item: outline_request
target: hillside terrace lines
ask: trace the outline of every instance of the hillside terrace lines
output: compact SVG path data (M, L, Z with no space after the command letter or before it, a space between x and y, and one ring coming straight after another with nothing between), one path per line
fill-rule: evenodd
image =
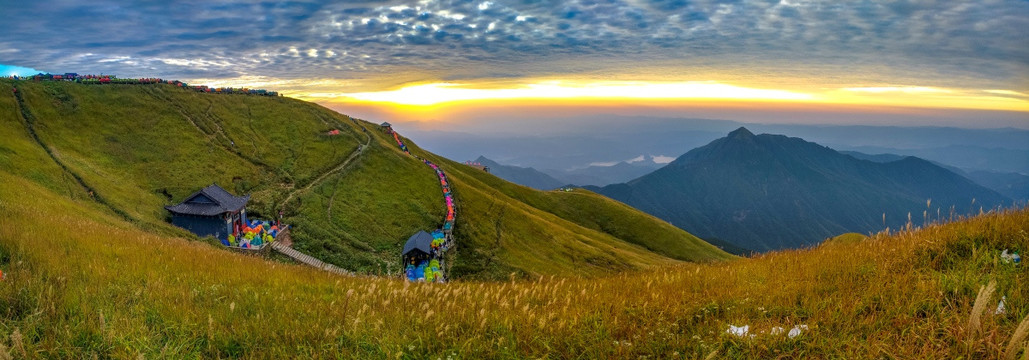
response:
M55 163L74 179L86 192L91 199L104 206L127 221L139 225L141 221L133 217L126 212L116 207L101 196L92 186L88 185L81 176L70 169L50 147L40 138L35 129L35 117L26 107L21 93L15 86L12 91L19 109L20 116L28 132L36 143L42 148Z
M237 156L253 165L261 168L267 172L274 173L275 169L270 165L254 157L245 155L235 147L231 147L223 141L218 141L220 136L231 144L233 141L222 129L215 119L210 115L208 121L217 129L211 130L206 130L198 124L197 119L190 115L186 108L166 95L161 93L153 89L146 89L149 94L174 106L181 116L202 134L207 138L209 142L216 145L226 151ZM213 104L209 104L207 111L209 113Z

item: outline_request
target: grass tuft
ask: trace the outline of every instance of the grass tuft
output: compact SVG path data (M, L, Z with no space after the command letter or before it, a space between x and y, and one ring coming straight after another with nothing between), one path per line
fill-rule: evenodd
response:
M986 313L987 309L990 304L997 285L996 281L992 280L987 284L989 285L981 286L980 288L970 315L968 323L968 327L972 336L980 334L981 330L981 322L982 316Z
M1026 316L1016 329L1009 342L1005 350L1005 359L1012 360L1016 358L1020 346L1026 339L1027 335L1029 335L1029 316Z

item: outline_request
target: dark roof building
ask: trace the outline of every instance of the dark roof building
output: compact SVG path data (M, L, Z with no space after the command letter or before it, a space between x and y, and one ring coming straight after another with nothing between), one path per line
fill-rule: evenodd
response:
M433 236L425 231L419 231L419 232L411 236L405 244L401 255L408 257L431 254L432 249L431 244L433 240Z
M245 206L251 196L234 196L216 184L212 184L190 195L182 203L165 207L172 215L172 224L184 228L200 236L210 235L220 239L227 238L233 231L234 224L246 223Z
M186 200L179 204L171 206L167 206L166 209L173 213L179 214L205 216L212 216L230 212L238 212L244 208L250 197L249 195L242 197L234 196L216 184L212 184L189 196Z
M388 122L383 122L383 123L379 125L382 127L391 127L391 124Z

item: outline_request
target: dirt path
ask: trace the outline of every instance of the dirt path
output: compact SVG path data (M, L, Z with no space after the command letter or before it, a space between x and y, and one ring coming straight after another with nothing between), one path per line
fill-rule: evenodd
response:
M292 190L282 202L279 207L281 209L287 204L298 194L306 191L325 180L329 176L343 169L359 156L370 146L372 139L370 135L366 134L367 139L364 144L359 144L358 148L348 156L345 160L335 167L323 173L303 187Z

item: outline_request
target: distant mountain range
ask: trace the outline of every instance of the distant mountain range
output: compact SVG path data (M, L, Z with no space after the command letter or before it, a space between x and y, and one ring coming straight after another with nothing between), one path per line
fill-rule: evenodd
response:
M981 170L1029 175L1029 130L1011 128L989 129L916 126L900 126L780 124L756 124L722 120L605 115L566 118L514 119L503 121L461 122L435 129L426 122L394 124L395 128L417 140L424 148L452 159L472 159L481 155L501 163L534 168L562 181L585 185L605 185L591 180L568 179L548 169L580 169L596 163L631 159L642 154L657 156L677 156L722 137L727 133L742 126L756 133L787 134L839 150L850 150L870 154L889 153L916 157L957 167L969 172ZM626 182L632 177L613 182Z
M539 170L535 168L501 164L484 156L480 156L472 161L489 167L492 174L514 183L542 190L549 190L568 185L584 186L589 185L600 186L628 181L649 173L661 167L651 156L641 156L640 161L623 161L610 165L593 165L583 168L564 170L551 169Z
M496 162L483 156L480 156L473 161L488 167L491 174L516 184L522 185L541 190L551 190L567 184L556 179L547 174L530 167L521 167L509 165L503 165Z
M873 232L888 226L895 228L903 226L909 218L918 225L923 222L923 211L932 218L949 216L951 209L960 214L1009 203L1010 199L949 170L920 158L878 159L884 162L860 159L802 139L768 134L756 135L742 127L722 138L688 152L666 166L627 183L587 188L652 214L703 238L715 238L746 249L761 251L808 246L844 232Z
M982 170L972 171L966 171L953 166L939 163L934 161L933 163L952 171L969 179L976 183L999 193L1014 200L1023 201L1029 200L1029 176L1017 173ZM860 159L883 163L901 160L904 156L888 153L871 155L854 151L842 151L840 152Z
M615 183L625 182L647 174L659 168L664 165L654 162L654 157L647 155L643 155L636 161L621 161L611 165L592 165L587 167L568 170L546 169L540 170L568 184L574 184L582 186L589 185L602 186Z

